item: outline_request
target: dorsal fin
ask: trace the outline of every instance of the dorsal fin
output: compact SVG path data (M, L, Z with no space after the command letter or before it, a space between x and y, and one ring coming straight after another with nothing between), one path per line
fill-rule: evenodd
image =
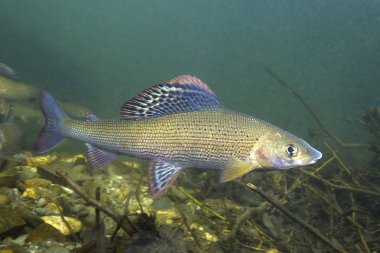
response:
M204 82L197 78L189 75L182 75L164 83L156 85L143 91L137 96L124 103L120 109L120 113L123 118L130 119L137 119L158 117L171 114L187 112L221 108L222 106L221 102L212 90Z
M0 75L13 80L18 81L20 80L16 73L13 69L6 65L2 63L0 63Z

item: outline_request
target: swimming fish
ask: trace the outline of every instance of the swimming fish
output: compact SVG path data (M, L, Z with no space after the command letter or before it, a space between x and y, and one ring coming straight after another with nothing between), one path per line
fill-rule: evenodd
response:
M60 103L63 109L68 115L73 117L76 118L86 118L91 112L90 110L82 105L76 103L70 102L62 102Z
M27 100L38 96L40 89L34 86L21 81L14 70L4 64L0 63L0 98L9 99L14 99Z
M4 122L0 124L0 158L8 158L18 152L22 134L22 132L20 128L14 121L13 106L10 106L8 113Z
M182 170L186 168L194 168L217 169L221 171L220 181L225 182L239 177L254 169L265 168L285 169L312 164L322 157L322 154L300 138L269 123L251 116L224 108L217 96L204 82L193 76L183 75L145 90L122 105L120 111L122 119L118 120L101 120L91 115L86 122L69 119L59 104L49 92L43 91L40 96L41 108L45 116L45 125L35 143L34 148L37 153L43 153L52 149L67 137L76 139L85 142L88 148L87 158L91 168L97 168L113 160L120 154L151 160L148 170L149 187L151 195L155 197L162 195L175 180Z

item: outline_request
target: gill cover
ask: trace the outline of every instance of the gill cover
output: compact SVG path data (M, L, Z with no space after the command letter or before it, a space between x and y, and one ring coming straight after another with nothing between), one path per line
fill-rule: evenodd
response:
M288 169L306 165L313 164L322 157L322 154L305 141L285 131L281 130L262 141L260 141L258 147L254 150L254 154L258 162L262 167L266 167L278 169Z

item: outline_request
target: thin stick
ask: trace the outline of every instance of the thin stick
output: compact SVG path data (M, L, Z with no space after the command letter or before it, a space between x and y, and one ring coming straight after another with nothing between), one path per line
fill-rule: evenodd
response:
M183 187L178 187L177 189L187 196L189 198L196 204L200 207L206 210L214 215L219 218L223 220L226 220L226 217L225 217L213 210L208 207L198 200L193 196L182 188Z
M79 195L89 204L97 208L116 222L117 224L122 221L123 218L109 209L103 206L102 204L95 200L91 198L75 183L65 175L65 174L58 170L56 173L59 176ZM131 227L127 226L126 223L122 222L121 224L121 228L128 234L126 235L132 236L133 234Z
M376 192L364 189L341 185L334 184L327 180L322 178L322 177L317 176L314 174L307 171L302 170L301 172L309 176L321 181L327 185L337 189L355 192L372 195L380 197L380 192Z
M266 70L268 74L276 80L282 85L286 88L290 90L293 94L304 106L309 112L316 122L324 132L328 135L336 142L342 147L347 148L372 148L373 146L372 144L358 143L346 143L340 139L340 138L333 134L333 132L326 128L315 112L312 108L298 92L272 71L270 68L266 67Z
M236 220L234 225L233 226L229 235L227 236L230 238L234 238L242 225L246 220L250 218L253 213L260 213L264 212L267 207L267 202L264 202L257 207L250 207L245 210Z
M142 174L140 177L136 190L136 199L140 209L142 215L144 212L143 207L141 203L140 194L140 190L144 175Z
M171 192L170 196L166 196L172 203L176 209L177 209L181 216L183 220L183 222L189 232L197 245L201 251L202 253L202 245L199 240L196 234L191 228L187 221L187 219L186 214L182 211L180 207L179 208L178 200L175 195Z
M341 245L336 242L335 243L327 238L323 235L317 230L313 227L302 220L293 214L276 202L276 201L266 194L260 189L254 185L250 183L244 185L249 189L257 193L258 194L270 203L277 209L290 218L290 219L299 224L319 239L328 245L333 249L340 253L347 253L347 252Z

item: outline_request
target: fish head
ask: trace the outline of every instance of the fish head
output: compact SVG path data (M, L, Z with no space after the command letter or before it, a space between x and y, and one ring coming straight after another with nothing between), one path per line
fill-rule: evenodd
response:
M322 153L314 148L304 140L290 133L280 130L282 131L277 131L266 138L257 142L250 155L260 166L264 168L287 169L313 164L318 160L322 158Z

